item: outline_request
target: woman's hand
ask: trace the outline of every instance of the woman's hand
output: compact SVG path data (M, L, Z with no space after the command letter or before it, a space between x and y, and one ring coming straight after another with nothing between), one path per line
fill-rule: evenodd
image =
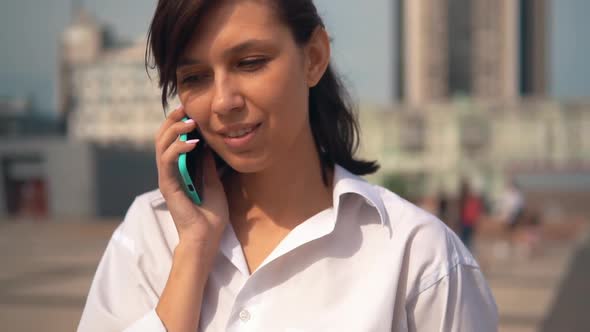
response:
M227 200L223 187L218 175L212 153L208 148L203 164L204 189L203 201L201 206L194 204L184 191L179 179L179 174L177 162L179 154L188 152L195 148L197 144L204 144L204 142L190 143L183 142L178 139L179 135L190 132L196 128L196 124L192 120L188 122L181 121L186 115L182 106L169 114L156 136L155 140L159 187L174 221L180 238L180 244L196 245L216 251L224 228L229 220Z
M182 106L172 112L161 127L155 139L159 187L164 197L177 229L180 241L174 252L172 267L167 282L156 307L156 312L167 330L171 332L182 331L195 331L198 327L204 290L209 273L217 253L222 233L229 219L227 200L223 187L217 173L212 151L207 150L203 167L204 199L201 206L195 205L184 191L180 183L177 162L180 153L187 153L203 142L191 143L182 142L178 138L180 134L187 133L195 129L196 123L180 121L186 116Z

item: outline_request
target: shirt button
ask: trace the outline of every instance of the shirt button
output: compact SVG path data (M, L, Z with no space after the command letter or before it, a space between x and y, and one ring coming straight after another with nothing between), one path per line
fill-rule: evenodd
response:
M245 310L241 310L239 314L239 317L242 322L246 322L250 320L251 316L248 310L243 309Z

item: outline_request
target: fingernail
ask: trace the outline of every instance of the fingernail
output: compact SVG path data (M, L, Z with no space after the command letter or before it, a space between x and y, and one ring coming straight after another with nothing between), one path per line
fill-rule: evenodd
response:
M174 109L174 110L178 110L183 108L183 105L180 103L176 105Z
M189 119L182 121L187 124L191 124L195 122L194 121L193 119Z
M195 144L199 142L201 140L197 139L191 139L193 140L188 140L184 143L189 144Z

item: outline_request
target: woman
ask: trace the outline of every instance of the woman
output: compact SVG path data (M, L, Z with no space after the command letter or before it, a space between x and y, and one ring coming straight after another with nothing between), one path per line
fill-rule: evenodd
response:
M177 94L183 105L168 115L155 140L160 189L138 197L115 232L96 273L78 331L229 331L245 329L252 331L495 331L497 316L495 303L476 262L456 237L439 220L380 187L368 184L358 176L377 171L376 163L353 158L357 142L356 123L331 66L329 38L311 0L226 1L160 0L150 30L149 46L158 69L164 106L168 97ZM203 206L193 205L177 182L176 157L205 142L180 142L177 137L198 127L211 152L207 153L204 167L205 191ZM217 154L228 166L222 177L218 174L212 153ZM181 122L186 115L194 121Z

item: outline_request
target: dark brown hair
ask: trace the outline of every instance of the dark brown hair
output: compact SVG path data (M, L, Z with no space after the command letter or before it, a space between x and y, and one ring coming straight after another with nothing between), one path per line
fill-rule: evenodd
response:
M309 116L312 132L322 165L324 182L327 183L326 172L327 168L333 168L335 162L354 174L363 175L374 173L379 167L375 161L366 161L353 158L359 144L359 129L351 99L331 65L330 64L319 83L309 91ZM176 69L179 58L191 40L195 29L203 16L215 5L219 5L220 0L159 0L148 33L148 45L146 51L146 68L157 69L159 76L159 85L162 89L162 106L166 108L169 97L176 95L177 91ZM312 0L268 0L269 4L275 9L279 18L290 30L297 44L302 47L308 42L317 27L325 27ZM155 62L150 65L152 57Z

